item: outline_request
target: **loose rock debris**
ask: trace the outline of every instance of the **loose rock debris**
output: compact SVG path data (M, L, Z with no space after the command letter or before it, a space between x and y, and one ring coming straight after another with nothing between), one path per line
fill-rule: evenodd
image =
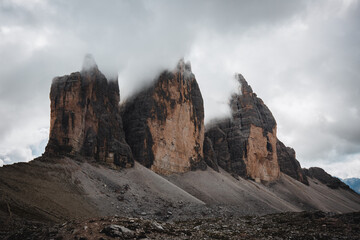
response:
M163 222L138 218L108 217L91 219L84 221L73 221L55 225L49 225L31 222L24 222L22 226L18 226L8 232L0 231L0 238L11 240L20 239L44 239L65 240L69 239L80 240L89 240L94 239L99 240L122 239L245 239L249 240L254 239L348 239L360 239L360 212L338 215L325 212L316 212L283 213L260 216L230 217L232 218L203 218L184 221L168 222Z

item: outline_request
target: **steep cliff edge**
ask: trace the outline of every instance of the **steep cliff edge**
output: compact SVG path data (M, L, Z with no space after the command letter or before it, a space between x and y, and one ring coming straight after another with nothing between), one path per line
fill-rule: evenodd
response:
M207 168L203 161L204 121L204 112L203 101L201 93L194 75L191 71L191 67L189 63L185 64L181 59L174 71L164 71L154 83L152 86L135 95L134 97L122 105L122 116L126 138L132 150L135 159L145 166L158 173L164 174L179 173L186 172L200 167Z
M248 177L260 181L273 181L278 179L280 175L280 170L278 162L276 143L277 145L276 128L276 122L270 111L260 98L254 93L242 75L235 75L241 86L240 92L231 96L230 105L232 117L213 124L206 131L205 137L210 139L219 166L231 173L243 177ZM208 156L209 152L204 154ZM211 147L206 148L211 150Z
M193 238L199 231L199 219L206 217L203 221L219 228L208 236L223 237L229 236L229 219L245 215L262 215L271 213L295 211L356 212L360 210L360 195L352 191L345 185L319 168L301 170L293 149L287 147L276 138L276 122L269 110L240 75L241 91L231 97L232 117L213 124L208 129L204 138L204 113L201 94L189 64L181 61L175 70L163 72L153 85L140 93L122 106L126 136L140 164L133 160L130 147L126 142L119 109L119 89L116 81L107 81L91 58L86 58L89 63L84 65L83 71L54 79L51 90L51 122L50 137L45 155L27 163L8 165L0 168L0 239L66 239L70 237L80 239L92 238L95 231L100 234L98 238L104 238L108 227L95 219L109 219L115 231L128 237L136 231L129 226L139 226L134 218L148 219L146 225L158 233L171 232L166 238ZM194 222L192 233L185 229L175 233L169 224L179 224L178 220ZM152 238L147 230L137 227L136 232L140 238ZM118 171L99 161L126 167L134 166ZM55 236L54 229L58 228L68 231L69 235ZM130 218L125 220L128 227L113 225L123 217ZM72 226L79 218L85 224L74 230ZM293 232L294 220L290 218L289 231ZM39 223L52 225L47 229L39 228ZM313 213L301 213L305 218L314 217ZM260 231L266 230L263 224L254 226ZM330 229L328 223L319 225L323 229ZM212 219L221 219L221 224L215 225ZM269 215L269 223L273 224L274 215ZM250 227L247 216L242 223ZM96 159L87 161L74 161L74 159ZM30 237L29 231L41 233ZM261 184L260 181L272 181L272 184ZM279 227L276 222L273 230L278 232ZM323 213L314 213L323 220ZM224 235L219 236L219 229L224 231ZM203 159L211 168L206 169ZM205 171L188 171L200 168ZM168 221L162 224L154 221ZM332 223L334 215L330 213ZM8 235L15 231L17 235ZM234 224L239 225L237 219Z
M289 147L286 147L279 139L277 142L277 152L279 165L280 167L280 171L301 182L307 185L309 185L307 178L306 174L305 173L301 167L299 162L296 159L296 154L294 149Z
M51 88L50 96L51 104L51 109L50 132L49 141L46 148L45 155L60 155L81 156L93 158L98 161L116 165L123 167L131 167L134 163L130 147L126 144L119 107L119 87L117 81L108 81L104 75L100 72L92 57L89 55L85 57L83 69L81 72L76 72L69 75L54 78Z

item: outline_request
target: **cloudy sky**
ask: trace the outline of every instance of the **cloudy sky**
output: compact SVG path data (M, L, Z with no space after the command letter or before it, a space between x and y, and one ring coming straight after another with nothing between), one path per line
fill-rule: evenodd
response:
M148 1L103 1L75 0L71 1L45 0L0 0L0 165L30 160L42 153L47 142L49 130L49 92L52 78L80 70L84 55L92 52L100 69L108 76L118 75L122 100L129 96L145 82L152 80L163 68L174 68L179 58L184 57L192 62L192 69L199 83L205 101L206 121L226 115L229 111L227 105L230 93L237 90L237 84L233 78L235 72L242 73L254 90L264 101L271 110L278 123L278 136L285 144L296 149L298 159L304 167L320 166L333 175L340 177L360 177L360 2L356 0L308 1L304 0L236 1L229 0L185 1L160 0Z

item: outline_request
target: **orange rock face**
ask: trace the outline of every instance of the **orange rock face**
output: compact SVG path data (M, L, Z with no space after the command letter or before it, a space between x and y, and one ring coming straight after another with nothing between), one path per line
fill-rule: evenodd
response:
M122 127L122 123L119 108L119 89L117 81L108 81L102 73L98 70L96 64L91 68L65 76L55 78L52 83L50 96L51 104L50 134L48 144L46 148L46 154L82 156L93 158L98 161L113 164L124 167L130 167L134 164L130 148L125 141L125 136Z
M248 176L249 176L259 182L261 181L271 181L275 180L279 178L280 170L277 157L276 146L277 139L276 136L276 126L273 130L273 132L268 132L264 137L264 130L251 124L247 147L247 158L244 159ZM269 151L269 145L270 143L271 149L275 149L275 151Z
M126 138L133 151L135 159L144 165L161 174L182 173L197 168L203 159L204 123L203 101L201 95L198 85L194 76L191 72L190 65L186 65L183 61L180 61L178 67L172 72L163 72L153 86L140 93L123 106L124 129L126 133Z
M216 162L219 166L235 175L251 178L259 182L262 181L270 182L278 179L280 175L280 170L277 155L277 151L276 122L270 111L259 97L258 98L242 76L238 74L237 78L241 85L241 92L232 96L230 102L230 106L232 114L232 118L222 120L211 126L207 129L205 136L210 140L211 144L207 149L213 149L215 153L214 159L208 159L212 165Z

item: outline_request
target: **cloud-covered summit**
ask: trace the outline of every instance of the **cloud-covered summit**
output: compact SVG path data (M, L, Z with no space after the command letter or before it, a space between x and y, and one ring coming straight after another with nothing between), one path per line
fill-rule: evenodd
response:
M88 72L92 70L98 70L98 67L94 58L91 53L90 55L89 53L87 54L86 54L84 58L81 72L85 72L84 73Z
M296 150L298 159L305 166L319 166L340 177L359 177L360 167L360 132L357 126L360 119L359 108L360 71L357 65L360 61L359 48L360 35L358 25L360 5L358 0L310 1L287 1L283 0L261 1L183 1L179 2L162 0L148 1L89 1L5 0L0 2L0 101L0 159L6 164L19 161L28 161L40 154L48 137L49 117L49 101L48 97L51 81L54 77L81 70L83 57L88 53L92 53L100 70L108 76L118 76L122 99L128 97L142 84L152 80L161 70L175 66L179 58L183 56L192 63L192 71L198 80L204 98L205 112L205 121L229 113L228 100L231 93L237 90L237 84L233 77L234 72L240 72L272 111L278 123L278 135L282 141Z

